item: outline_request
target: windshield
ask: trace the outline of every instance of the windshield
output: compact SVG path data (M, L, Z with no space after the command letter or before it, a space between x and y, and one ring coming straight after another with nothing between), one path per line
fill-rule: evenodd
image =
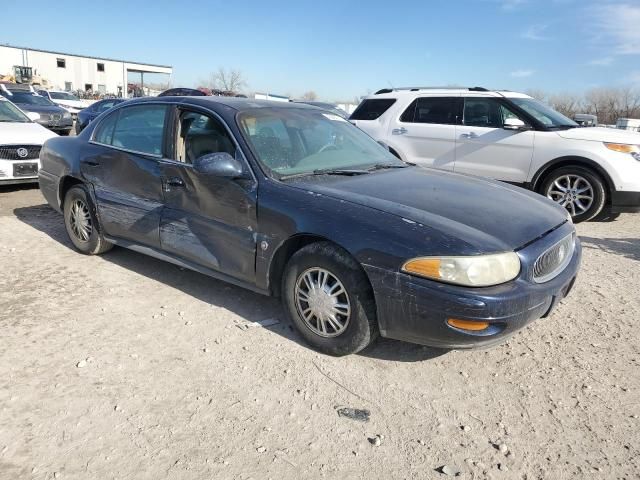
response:
M531 115L547 127L577 127L578 125L572 120L539 101L531 98L510 98L511 101Z
M12 92L11 101L15 103L27 104L34 105L51 106L55 104L46 98L29 92Z
M10 122L27 123L31 120L20 110L14 105L8 101L0 101L0 122Z
M359 170L381 165L402 166L406 165L366 134L338 115L313 109L281 108L274 107L249 110L240 114L238 120L241 131L265 169L279 176L284 176L313 173L319 170L355 169Z
M69 93L65 92L50 92L50 94L51 98L59 100L79 101L79 98Z

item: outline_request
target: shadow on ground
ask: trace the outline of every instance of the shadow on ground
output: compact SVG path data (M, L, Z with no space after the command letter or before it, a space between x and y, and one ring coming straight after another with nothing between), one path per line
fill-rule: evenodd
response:
M299 337L291 325L286 322L278 299L264 296L241 288L139 253L117 247L103 255L104 259L126 269L147 277L181 291L206 303L227 309L249 322L253 322L275 317L282 323L268 328L273 332L302 345L306 345ZM447 353L447 351L386 339L380 340L360 354L374 359L403 362L416 362L432 359ZM62 216L45 204L13 209L15 216L24 223L46 234L54 240L70 249L74 249L64 227Z
M580 239L584 248L597 249L610 253L623 256L640 262L640 239L636 238L600 238L580 236Z

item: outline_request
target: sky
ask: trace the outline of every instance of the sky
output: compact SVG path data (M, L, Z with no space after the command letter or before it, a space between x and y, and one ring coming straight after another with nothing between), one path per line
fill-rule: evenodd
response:
M640 0L533 0L365 1L340 0L252 1L114 1L88 5L60 0L53 9L49 1L30 0L28 9L20 0L3 0L2 15L13 27L0 29L0 43L12 45L173 66L173 86L196 87L219 67L241 70L247 82L246 91L300 96L307 91L315 91L322 100L348 101L386 87L463 85L524 91L533 89L556 93L569 92L579 94L593 87L640 85Z

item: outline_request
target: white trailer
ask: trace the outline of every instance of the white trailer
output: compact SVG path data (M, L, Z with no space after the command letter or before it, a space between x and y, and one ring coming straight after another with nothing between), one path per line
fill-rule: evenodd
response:
M640 132L640 119L621 118L617 119L616 128L638 132Z

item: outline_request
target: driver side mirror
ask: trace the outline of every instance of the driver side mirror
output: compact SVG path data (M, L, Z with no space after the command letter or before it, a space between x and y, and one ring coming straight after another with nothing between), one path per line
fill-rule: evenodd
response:
M226 152L217 152L204 155L196 159L193 164L194 169L201 174L233 179L246 178L245 170L241 162Z
M27 117L32 121L34 121L34 122L40 119L40 114L35 112L26 112Z
M503 129L507 130L520 131L530 130L532 128L526 124L521 119L512 117L504 120Z

